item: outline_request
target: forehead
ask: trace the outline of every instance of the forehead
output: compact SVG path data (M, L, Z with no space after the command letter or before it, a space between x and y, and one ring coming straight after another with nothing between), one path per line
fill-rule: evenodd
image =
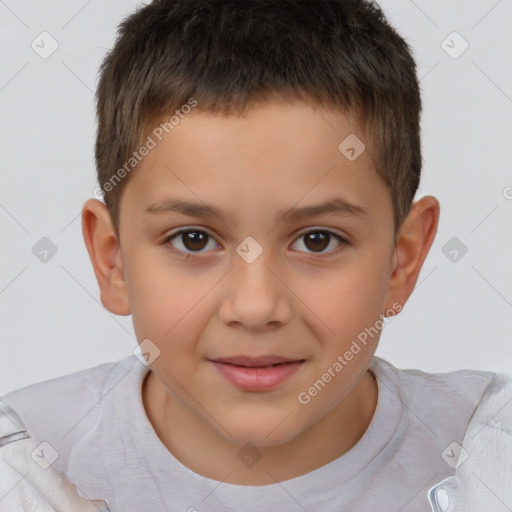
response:
M333 200L352 206L362 214L366 211L369 217L387 213L378 209L381 202L384 210L391 208L389 191L375 172L368 145L364 148L364 136L352 120L337 112L312 106L302 102L284 103L275 101L256 105L244 115L217 115L197 110L184 117L159 140L149 132L156 145L139 165L127 186L126 201L137 204L142 209L164 210L171 203L186 202L204 205L203 212L206 216L208 210L231 217L241 210L261 214L263 209L273 216L280 215L294 205L304 208L303 213L308 214L306 207Z

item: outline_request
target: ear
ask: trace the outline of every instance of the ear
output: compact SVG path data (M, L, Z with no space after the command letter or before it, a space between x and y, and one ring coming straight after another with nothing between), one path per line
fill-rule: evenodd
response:
M89 199L82 208L82 230L84 239L100 290L101 303L111 312L118 315L130 315L130 310L120 247L115 232L110 214L105 204L95 199Z
M393 265L389 283L385 309L393 311L392 303L399 303L403 307L414 289L423 264L435 238L440 214L440 206L438 200L432 196L425 196L411 206L410 213L404 221L399 231L393 256Z

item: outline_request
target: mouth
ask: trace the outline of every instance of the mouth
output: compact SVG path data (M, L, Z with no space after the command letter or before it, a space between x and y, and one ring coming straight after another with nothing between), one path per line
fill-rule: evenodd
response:
M224 378L233 385L245 391L267 391L275 388L285 381L290 377L305 363L305 359L292 359L279 356L268 356L253 358L245 356L236 356L238 357L221 358L213 360L209 360L217 369Z

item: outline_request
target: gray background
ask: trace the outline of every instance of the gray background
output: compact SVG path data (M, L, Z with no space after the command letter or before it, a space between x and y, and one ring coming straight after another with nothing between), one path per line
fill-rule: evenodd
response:
M112 47L118 22L137 7L136 1L108 0L28 1L0 0L0 131L2 146L0 201L0 227L2 238L0 253L0 394L32 383L121 358L131 353L136 345L130 317L114 317L100 304L98 288L81 234L80 209L96 186L93 153L95 130L94 99L98 67L106 50ZM424 170L418 198L431 193L441 202L441 218L437 236L414 291L402 313L385 327L377 353L399 367L435 372L466 368L506 371L512 370L512 173L511 160L512 70L512 0L428 0L385 0L380 3L390 20L413 47L418 64L424 98L423 130ZM45 236L58 248L44 263L36 255ZM45 60L30 45L39 45L38 52L51 50L52 39L39 35L46 30L59 45L56 51Z

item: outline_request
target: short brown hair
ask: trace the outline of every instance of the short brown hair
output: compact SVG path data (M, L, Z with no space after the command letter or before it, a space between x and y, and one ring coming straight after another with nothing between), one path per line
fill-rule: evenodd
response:
M284 99L299 99L355 116L365 134L376 171L391 190L394 215L395 235L409 211L420 181L421 167L420 123L421 101L415 61L405 40L391 27L375 2L360 0L155 0L122 20L115 45L102 62L97 93L98 128L95 151L98 181L118 235L120 197L129 178L126 163L135 150L141 146L150 126L194 99L199 110L227 115L242 114L256 102L277 94Z

